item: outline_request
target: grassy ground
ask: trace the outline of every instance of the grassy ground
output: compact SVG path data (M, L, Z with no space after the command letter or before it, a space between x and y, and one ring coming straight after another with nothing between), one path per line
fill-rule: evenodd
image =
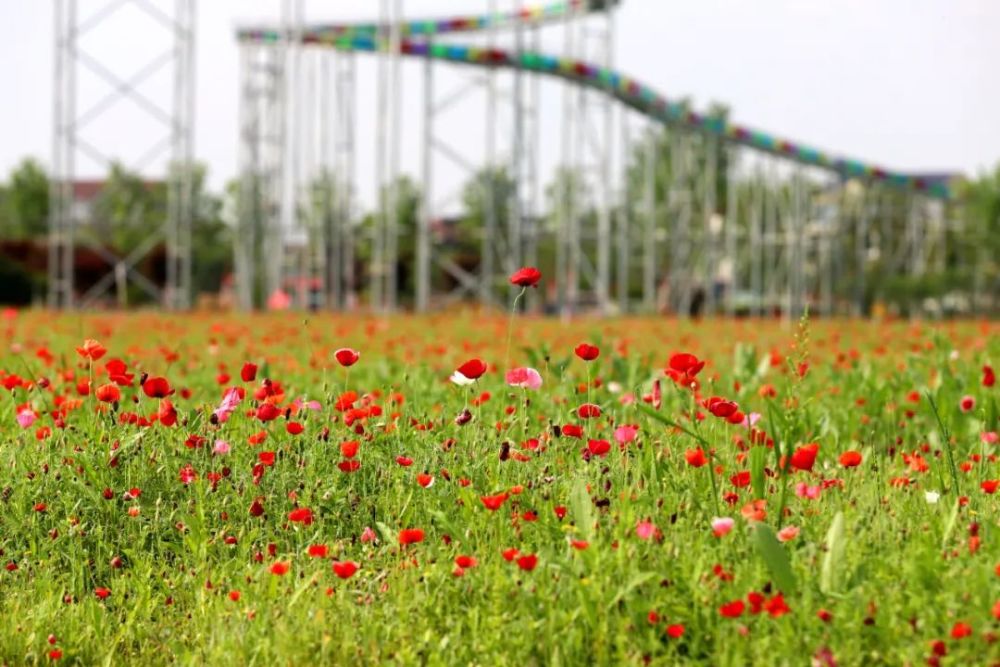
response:
M560 322L516 318L507 346L509 319L462 314L419 319L187 316L55 316L31 312L6 315L0 324L0 452L3 462L0 498L0 664L407 664L558 665L609 664L804 665L992 664L1000 660L1000 565L996 481L997 388L985 386L983 366L1000 358L1000 327L970 322L932 327L904 323L814 322L799 326L763 321L684 323L661 319ZM675 352L693 353L706 366L678 382L664 373ZM467 387L448 381L455 368L474 357L488 362L487 373ZM506 386L506 368L537 368L543 384L537 389ZM247 392L225 420L218 411L232 386ZM344 369L333 354L345 346L361 352L357 364ZM573 353L581 341L598 346L601 356L587 363ZM77 353L89 338L107 351L95 360ZM734 409L757 423L752 427L715 415ZM246 362L259 366L253 381L240 378ZM584 403L600 407L598 416L580 417ZM714 395L737 404L708 403Z

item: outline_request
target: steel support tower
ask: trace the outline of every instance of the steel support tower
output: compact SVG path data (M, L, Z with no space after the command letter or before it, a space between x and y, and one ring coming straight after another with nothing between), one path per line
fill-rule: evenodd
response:
M53 114L53 157L50 199L48 281L48 305L53 308L90 307L111 288L117 286L120 305L125 305L126 283L131 283L168 309L181 310L191 306L191 228L194 209L193 187L195 0L113 0L98 7L75 0L56 0ZM145 175L153 163L166 159L167 209L164 223L124 256L116 255L103 240L84 234L74 208L74 186L78 178L81 158L105 168L118 159L131 169ZM121 11L126 5L137 9L156 25L157 36L162 35L166 44L161 52L123 76L117 62L105 62L80 40L97 35L120 20ZM151 142L131 155L109 155L107 150L87 136L88 127L127 100L134 110L132 129L143 129ZM108 272L84 293L79 295L75 279L76 247L87 247L107 262ZM166 281L163 289L137 269L137 264L161 243L166 246ZM83 72L102 81L109 90L86 108L80 109L79 74ZM164 70L171 70L171 89L167 103L143 93L142 85Z

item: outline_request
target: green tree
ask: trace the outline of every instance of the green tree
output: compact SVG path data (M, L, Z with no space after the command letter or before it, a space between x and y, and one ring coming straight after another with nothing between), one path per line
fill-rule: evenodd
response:
M42 236L46 233L49 207L49 179L43 167L34 158L26 158L11 172L10 183L2 200L5 211L6 227L8 234L14 238L32 238Z

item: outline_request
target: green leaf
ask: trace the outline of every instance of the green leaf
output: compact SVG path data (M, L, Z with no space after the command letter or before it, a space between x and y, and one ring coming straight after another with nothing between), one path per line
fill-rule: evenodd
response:
M828 595L837 592L839 588L836 576L838 569L843 557L845 543L844 536L844 517L843 512L837 512L828 530L825 540L827 550L821 566L820 587L821 591Z
M941 548L945 548L956 525L960 506L960 502L957 498L953 504L952 509L945 524L942 537Z
M767 452L767 448L760 446L750 448L750 464L751 482L755 499L763 499L765 496L765 475L764 471L765 467Z
M589 540L593 529L592 503L586 487L586 482L581 476L575 482L570 498L574 521L582 539Z
M384 543L390 545L396 543L397 535L389 526L381 522L376 522L376 527Z
M773 529L768 524L758 523L753 530L753 541L758 553L764 561L768 568L774 581L782 592L791 593L796 589L796 582L787 552L778 540Z
M619 601L624 598L638 587L659 575L655 572L646 572L637 575L617 592L613 599L607 604L607 611L612 611Z

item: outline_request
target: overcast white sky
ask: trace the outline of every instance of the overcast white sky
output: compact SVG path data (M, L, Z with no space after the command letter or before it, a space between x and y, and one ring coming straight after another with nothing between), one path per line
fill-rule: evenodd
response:
M840 154L906 170L958 170L971 174L1000 160L1000 2L993 0L625 0L617 16L616 67L671 97L690 96L700 108L713 99L729 104L734 120ZM0 174L28 154L50 161L52 128L53 0L0 0L0 24L6 29L0 46ZM235 174L237 161L238 53L232 30L236 24L277 17L280 0L199 0L196 156L209 164L211 184L218 187ZM81 39L81 45L126 78L167 44L160 29L137 9L125 6L108 24ZM161 128L126 103L81 131L88 141L120 156L134 159L163 134ZM359 70L358 182L361 193L370 193L373 168L374 69L367 57ZM404 68L407 105L402 170L416 174L419 168L420 69L414 64ZM548 83L542 97L543 169L558 161L562 87ZM377 0L308 0L306 17L317 20L374 18ZM485 11L487 0L405 0L405 15L416 18ZM482 142L482 99L471 101L445 124L454 144ZM80 111L108 90L93 76L80 75ZM150 98L161 99L170 78L168 69L144 88ZM101 0L79 0L81 16L89 15L109 3ZM558 52L562 33L556 28L545 35L547 50ZM80 157L79 175L93 175L101 171ZM501 7L514 5L513 0L500 0ZM458 182L459 174L440 176Z

